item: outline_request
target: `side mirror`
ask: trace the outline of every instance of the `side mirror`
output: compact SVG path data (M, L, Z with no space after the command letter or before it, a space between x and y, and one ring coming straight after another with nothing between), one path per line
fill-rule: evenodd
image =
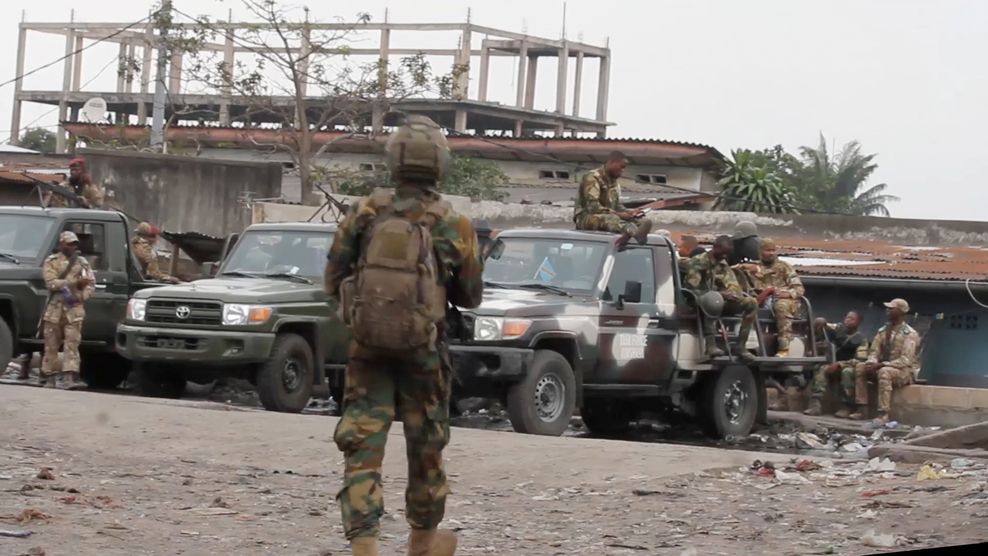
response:
M218 269L218 264L215 262L206 262L201 264L200 268L200 272L203 277L213 277Z
M482 257L485 259L490 258L494 260L499 260L504 252L505 246L502 240L495 240L493 244L489 249L486 257Z
M629 280L625 282L625 288L624 293L620 294L615 305L618 309L623 308L624 303L641 303L641 298L642 286L641 282Z

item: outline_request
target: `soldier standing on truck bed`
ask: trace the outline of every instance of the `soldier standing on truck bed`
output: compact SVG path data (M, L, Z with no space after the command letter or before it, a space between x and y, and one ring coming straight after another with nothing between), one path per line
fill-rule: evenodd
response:
M71 160L69 165L70 175L67 183L62 183L63 187L67 187L78 196L84 199L87 205L81 208L89 208L98 209L103 207L104 201L104 193L103 188L93 182L87 170L85 161L82 157ZM63 208L71 206L70 201L61 195L48 193L47 197L46 206L53 208Z
M79 347L85 314L84 303L93 293L95 280L88 261L77 253L79 240L74 232L66 231L59 235L59 252L48 257L44 262L43 271L44 280L49 293L49 298L43 317L44 351L41 369L47 387L65 389L79 389L87 386L79 380L80 362ZM61 368L57 371L59 347L64 344L64 353Z
M652 224L648 219L636 225L633 221L639 211L629 210L620 203L620 188L618 181L627 165L627 159L622 153L615 151L609 155L606 164L584 176L580 184L577 201L574 208L574 219L577 230L604 231L620 234L619 244L623 246L633 237L641 244L645 243Z
M449 401L452 371L446 346L445 313L447 301L458 307L475 308L482 302L482 270L476 233L469 219L454 212L448 202L442 200L437 187L449 158L449 149L442 129L426 116L411 115L389 138L385 152L395 190L379 189L356 203L338 228L325 272L326 292L340 303L341 313L352 334L342 414L333 438L345 456L344 486L338 495L344 528L355 556L376 556L379 521L384 512L381 471L388 432L396 414L403 423L407 447L408 475L405 516L411 528L407 554L414 556L452 556L457 542L452 532L436 530L444 514L448 490L441 454L449 439Z
M142 275L152 280L171 283L179 283L179 280L165 273L160 270L156 254L153 249L160 231L157 227L145 222L141 222L134 231L135 235L131 242L132 250L141 267Z

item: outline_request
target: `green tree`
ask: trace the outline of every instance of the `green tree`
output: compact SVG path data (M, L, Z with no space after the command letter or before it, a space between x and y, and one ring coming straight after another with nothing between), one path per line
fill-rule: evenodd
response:
M44 153L53 153L56 148L56 135L50 130L43 128L31 128L24 132L19 141L19 145L24 148L35 150Z
M507 181L507 177L497 164L490 161L454 155L451 159L444 178L440 184L440 189L443 193L468 197L475 201L484 200L503 200L506 195L497 189ZM328 179L338 192L348 195L368 195L374 188L391 182L386 172L360 173L341 171L336 173Z
M783 179L778 175L769 162L770 158L765 151L733 150L731 160L727 161L722 172L722 177L718 184L723 192L715 207L716 209L771 213L795 213L792 192Z
M821 133L817 147L801 147L802 168L797 179L804 197L820 210L858 215L874 215L889 216L888 203L899 201L898 197L886 193L888 186L883 183L868 187L867 182L878 166L875 162L876 154L863 154L859 141L852 141L840 147L835 157L829 151L824 137Z

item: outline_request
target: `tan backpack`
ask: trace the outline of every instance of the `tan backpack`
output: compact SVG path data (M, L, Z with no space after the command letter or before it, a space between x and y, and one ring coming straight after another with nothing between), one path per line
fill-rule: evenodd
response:
M379 212L369 225L362 241L360 258L354 275L346 279L341 286L342 311L345 323L350 327L353 338L364 347L382 352L385 356L396 357L424 350L435 351L437 344L438 324L444 320L447 300L441 265L434 249L431 231L436 224L445 218L451 208L447 201L430 202L421 220L413 221L397 213L392 205L393 193L389 190L378 190L372 195Z

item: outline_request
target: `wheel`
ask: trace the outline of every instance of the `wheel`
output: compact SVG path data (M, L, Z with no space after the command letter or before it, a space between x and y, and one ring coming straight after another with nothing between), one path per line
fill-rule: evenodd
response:
M527 376L509 389L507 400L508 415L515 432L552 436L559 436L566 430L575 407L576 388L574 373L568 361L560 354L547 350L537 350Z
M13 355L13 335L5 320L0 317L0 373L3 373L12 359Z
M615 436L628 431L630 422L635 416L635 410L621 400L611 399L585 399L583 406L580 410L584 425L594 436Z
M186 381L180 370L166 366L147 363L135 364L135 372L138 392L143 396L177 399L183 395L186 385Z
M100 389L113 389L120 385L127 377L130 371L130 363L125 359L114 353L99 353L97 354L88 354L82 357L80 375L89 388Z
M299 335L291 333L283 333L276 338L270 359L257 371L257 391L261 402L265 409L273 411L299 413L308 405L313 387L314 367L314 356L308 342Z
M759 399L755 377L748 367L741 365L734 365L724 368L717 376L709 377L701 390L700 411L700 424L706 434L720 438L728 436L744 436L751 432L758 414Z

